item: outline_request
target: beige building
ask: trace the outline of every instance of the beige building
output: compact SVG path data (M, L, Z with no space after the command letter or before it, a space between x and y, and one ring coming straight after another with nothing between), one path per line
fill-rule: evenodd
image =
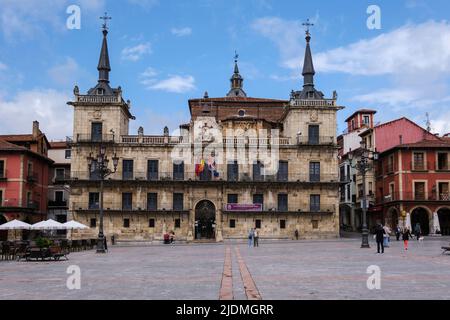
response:
M337 237L339 233L339 193L337 131L336 112L343 108L336 104L336 94L330 99L325 99L323 94L314 87L314 70L310 46L311 37L308 32L303 74L304 84L302 91L292 91L289 100L278 100L247 97L236 59L234 74L231 79L231 89L225 97L210 98L206 92L203 98L189 100L191 122L180 126L179 134L170 135L166 127L162 136L146 136L142 127L136 136L129 133L129 121L134 119L129 101L123 100L121 88L114 89L109 86L110 66L107 47L107 33L105 29L100 59L98 84L83 95L75 88L73 101L68 103L74 108L74 132L72 148L70 209L74 219L90 226L92 235L98 233L100 198L99 189L100 183L95 171L95 160L89 168L88 157L98 155L100 146L106 147L109 158L115 155L120 159L117 171L104 180L104 229L108 240L113 234L117 240L142 241L161 240L164 233L174 231L177 239L189 241L204 240L221 241L234 238L245 239L250 229L257 227L261 238L292 239L298 230L299 237L304 239Z

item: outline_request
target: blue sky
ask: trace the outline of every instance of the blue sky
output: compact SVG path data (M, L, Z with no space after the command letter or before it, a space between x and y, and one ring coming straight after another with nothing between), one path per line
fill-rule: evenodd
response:
M301 73L305 42L302 22L309 17L315 24L311 31L313 56L316 69L316 87L329 96L337 89L340 104L347 107L338 116L339 131L344 128L344 119L358 108L376 108L378 122L406 116L424 126L428 111L434 132L450 133L450 23L448 19L450 3L445 0L346 1L198 0L0 0L0 134L30 132L32 120L39 119L43 131L53 140L72 135L72 110L66 104L76 83L83 93L96 84L97 66L102 34L100 17L105 10L113 18L110 23L109 46L112 69L111 86L122 86L125 98L132 100L132 111L138 119L131 124L130 133L135 134L139 126L143 125L146 134L159 134L167 124L172 131L189 120L188 99L202 97L205 90L215 97L227 95L233 67L234 50L239 52L241 73L245 79L245 89L248 96L287 99L292 89L299 90L302 84ZM73 3L81 7L81 30L66 29L67 7ZM366 8L373 3L381 8L381 30L368 30Z

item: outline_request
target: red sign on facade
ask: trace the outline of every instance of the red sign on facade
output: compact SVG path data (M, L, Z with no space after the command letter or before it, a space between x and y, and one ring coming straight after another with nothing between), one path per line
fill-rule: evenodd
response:
M226 211L239 211L258 212L262 211L263 207L262 204L227 204L226 207Z

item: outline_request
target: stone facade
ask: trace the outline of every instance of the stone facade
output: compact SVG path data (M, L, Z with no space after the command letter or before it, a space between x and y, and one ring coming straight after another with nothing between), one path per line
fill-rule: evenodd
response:
M100 208L99 181L90 172L88 158L97 155L102 145L110 159L114 155L120 159L116 170L104 182L104 231L108 240L113 234L117 240L147 241L160 240L166 232L174 231L177 239L189 241L205 239L220 241L239 238L244 240L251 228L257 227L261 237L279 239L294 238L296 229L303 239L339 237L339 205L338 150L336 140L336 112L343 108L336 104L336 99L326 99L308 83L301 92L292 93L289 100L249 98L242 89L239 95L232 95L237 83L232 82L232 91L227 97L194 99L188 101L192 120L180 127L181 135L171 136L166 129L162 136L146 136L141 127L137 135L129 135L129 120L133 120L130 103L123 100L121 89L111 89L109 85L107 63L101 61L99 84L86 95L81 95L76 87L74 101L68 103L74 108L74 135L72 145L71 186L70 209L74 219L92 227L84 233L97 234ZM236 61L235 74L232 79L241 79ZM304 98L304 90L314 90L310 98ZM197 170L203 159L205 163L204 171ZM101 59L106 56L102 50ZM256 204L252 209L247 207Z

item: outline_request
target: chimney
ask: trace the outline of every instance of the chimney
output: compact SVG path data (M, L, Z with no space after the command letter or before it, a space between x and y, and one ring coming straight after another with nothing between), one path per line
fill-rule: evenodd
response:
M36 138L40 135L39 122L37 121L33 121L33 125L32 132L33 137Z

